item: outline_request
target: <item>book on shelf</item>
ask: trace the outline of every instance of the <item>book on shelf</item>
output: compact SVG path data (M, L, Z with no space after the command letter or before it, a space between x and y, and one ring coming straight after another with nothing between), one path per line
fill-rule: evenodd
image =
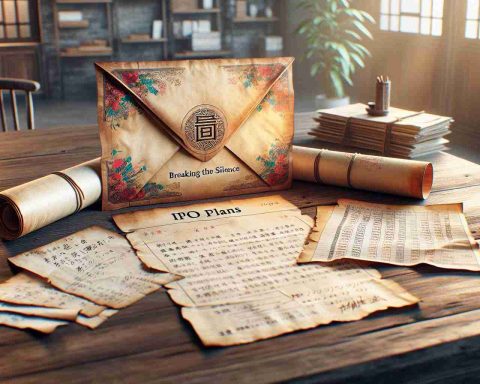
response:
M247 1L245 0L237 0L236 3L236 18L239 19L244 19L248 18L247 7Z
M220 32L216 31L214 32L194 32L192 35L192 51L217 51L221 50L221 36Z
M187 12L193 10L198 9L198 0L172 0L171 4L171 8L174 13L177 12Z
M154 20L152 26L152 38L157 40L162 38L163 30L163 20Z
M142 34L138 33L136 34L131 34L126 37L126 40L133 41L141 41L153 39L152 38L149 34Z
M59 11L58 14L58 21L61 22L79 22L83 20L83 13L80 11Z
M202 8L205 9L212 9L214 6L214 0L202 0Z

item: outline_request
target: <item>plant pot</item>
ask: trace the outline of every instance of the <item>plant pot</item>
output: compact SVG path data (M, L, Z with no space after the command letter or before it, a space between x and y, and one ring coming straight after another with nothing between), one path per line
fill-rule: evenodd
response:
M320 94L315 97L315 107L318 109L326 109L338 107L348 105L350 104L350 97L348 96L341 98L329 98L324 94Z

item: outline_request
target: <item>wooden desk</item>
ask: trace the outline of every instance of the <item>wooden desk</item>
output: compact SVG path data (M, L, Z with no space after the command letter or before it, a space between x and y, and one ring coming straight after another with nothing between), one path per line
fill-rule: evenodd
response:
M180 318L179 310L162 290L150 295L138 303L120 312L94 331L72 324L47 337L0 326L0 379L17 383L30 382L54 383L91 382L230 382L253 383L288 380L328 382L363 382L407 380L418 382L478 377L480 368L475 358L480 351L480 274L442 270L429 267L404 268L381 266L383 276L393 279L424 301L417 307L380 312L358 322L338 323L238 347L205 349L187 323ZM100 152L96 126L8 133L0 136L0 190L98 156ZM476 237L480 238L480 166L444 153L428 157L435 165L434 191L426 203L464 202L468 222ZM75 231L97 224L116 230L109 213L104 213L95 205L71 217L62 220L16 241L0 243L0 279L11 275L5 258L52 241ZM409 200L391 196L295 182L294 188L281 194L313 216L316 205L336 202L336 198L347 197L382 202L413 202ZM297 143L314 146L320 145L307 137L305 130L312 123L308 115L301 115L297 124Z

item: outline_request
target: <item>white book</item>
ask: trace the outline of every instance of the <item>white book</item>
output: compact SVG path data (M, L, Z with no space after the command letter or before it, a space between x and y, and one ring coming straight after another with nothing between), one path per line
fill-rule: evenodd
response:
M193 31L193 25L192 20L184 20L182 23L182 36L185 37L191 36Z
M82 21L83 19L83 13L80 11L59 11L58 14L58 20L61 22L71 22Z
M211 21L209 20L200 20L198 24L198 32L206 33L211 32Z
M210 51L221 50L221 37L220 32L217 31L213 32L204 33L200 32L193 33L192 38L192 51Z
M265 50L268 51L279 51L283 50L283 38L280 36L265 36Z
M155 39L160 39L162 38L163 26L163 21L161 20L155 20L153 21L152 30L152 38Z
M182 33L183 31L183 29L182 22L178 21L175 21L173 24L173 33L175 37L183 37Z
M203 9L212 9L213 7L213 0L203 0Z

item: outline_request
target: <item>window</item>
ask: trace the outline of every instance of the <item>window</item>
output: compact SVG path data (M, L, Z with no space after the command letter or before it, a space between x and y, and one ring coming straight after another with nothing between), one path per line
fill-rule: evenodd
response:
M471 39L476 39L480 38L479 29L479 21L480 17L479 8L479 0L467 0L467 11L466 18L465 33L465 37Z
M0 42L12 42L39 41L39 28L38 5L37 0L0 0Z
M381 30L437 36L442 36L443 0L381 0L380 21L380 28ZM478 18L478 11L476 17Z

